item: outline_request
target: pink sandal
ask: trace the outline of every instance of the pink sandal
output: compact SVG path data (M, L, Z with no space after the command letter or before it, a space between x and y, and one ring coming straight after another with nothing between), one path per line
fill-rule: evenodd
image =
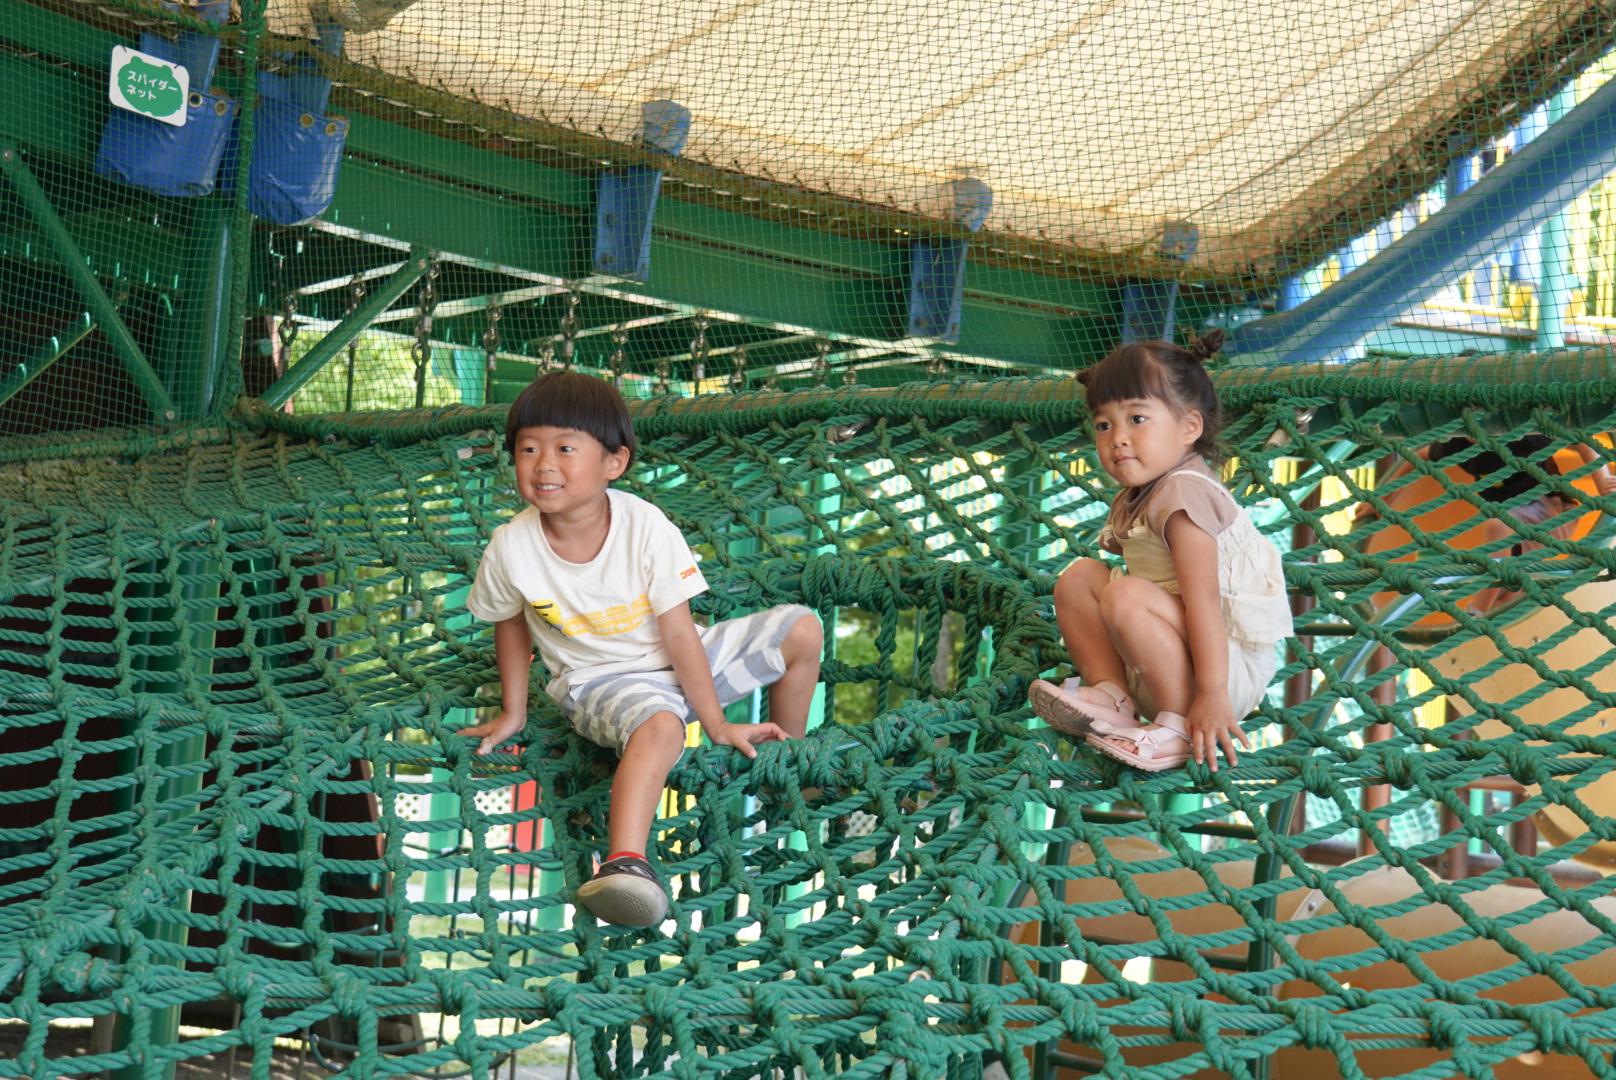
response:
M1087 735L1097 721L1128 725L1135 723L1130 706L1125 709L1117 707L1121 704L1099 688L1084 685L1067 689L1074 680L1068 680L1067 686L1058 686L1046 680L1037 680L1030 686L1029 699L1036 714L1058 730L1073 735Z
M1144 771L1158 772L1184 765L1191 757L1191 743L1185 730L1185 719L1175 713L1163 713L1153 725L1131 720L1124 724L1109 722L1092 724L1085 742L1104 753ZM1132 742L1134 750L1127 750L1106 741L1107 737Z

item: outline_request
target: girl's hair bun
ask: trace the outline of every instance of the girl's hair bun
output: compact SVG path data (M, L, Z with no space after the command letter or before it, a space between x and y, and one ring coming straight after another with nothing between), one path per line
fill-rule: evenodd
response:
M1224 331L1219 328L1213 328L1189 346L1187 350L1193 360L1199 363L1204 363L1219 352L1224 343L1225 337Z

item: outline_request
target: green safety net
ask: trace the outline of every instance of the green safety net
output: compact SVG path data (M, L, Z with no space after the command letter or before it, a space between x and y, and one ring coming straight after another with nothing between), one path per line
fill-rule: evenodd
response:
M177 1061L226 1057L266 1079L277 1039L354 1076L495 1074L550 1037L571 1036L578 1076L971 1078L1078 1067L1114 1076L1483 1075L1539 1061L1610 1075L1615 914L1602 873L1611 858L1612 522L1591 480L1611 458L1616 356L1571 353L1218 374L1230 415L1228 482L1285 559L1299 622L1239 766L1139 774L1039 726L1024 703L1032 678L1069 670L1051 615L1052 574L1093 545L1109 495L1073 381L1060 379L652 399L634 406L644 457L623 486L660 504L702 554L712 587L695 606L712 619L787 601L811 605L828 626L821 725L800 742L764 746L756 760L701 746L675 768L651 852L674 897L666 924L637 931L600 925L569 902L603 845L611 756L577 739L536 691L532 723L512 747L483 759L452 732L498 701L490 634L463 611L464 590L491 531L516 510L498 407L337 416L248 409L217 423L9 439L0 448L0 1027L15 1036L0 1076L56 1077L109 1068L156 1079ZM48 1049L52 1029L92 1020L106 1037L84 1053ZM1432 465L1417 450L1458 435L1477 444ZM1488 489L1515 473L1532 486L1502 503ZM1478 479L1462 469L1490 451L1503 465Z

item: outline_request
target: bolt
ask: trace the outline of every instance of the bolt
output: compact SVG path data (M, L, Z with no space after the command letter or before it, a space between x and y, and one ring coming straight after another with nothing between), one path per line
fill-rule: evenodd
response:
M164 419L171 421L175 419L175 411L171 409L164 411Z

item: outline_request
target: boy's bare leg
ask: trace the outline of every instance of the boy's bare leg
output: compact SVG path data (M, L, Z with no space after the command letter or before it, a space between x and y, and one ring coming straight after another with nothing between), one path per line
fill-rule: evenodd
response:
M788 633L782 645L782 653L787 670L769 689L769 719L792 738L801 738L806 734L808 717L819 676L823 642L823 630L817 617L809 616L799 619Z
M685 744L685 724L674 713L657 712L637 728L631 736L614 775L610 799L608 856L622 852L646 853L649 834L669 772L682 754Z
M1097 686L1104 681L1122 688L1128 687L1124 662L1102 620L1101 598L1111 584L1109 567L1096 559L1079 559L1066 569L1058 580L1054 590L1056 621L1068 652L1085 685Z

